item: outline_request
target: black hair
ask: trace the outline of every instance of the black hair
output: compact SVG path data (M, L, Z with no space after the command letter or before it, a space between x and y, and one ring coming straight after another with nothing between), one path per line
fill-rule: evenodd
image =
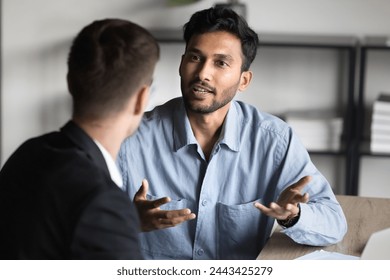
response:
M255 58L257 53L257 49L259 42L258 36L248 25L245 19L238 15L237 13L230 9L225 7L220 7L216 8L211 8L199 11L193 14L188 22L184 26L184 39L187 45L193 35L201 34L218 31L225 31L235 35L239 38L241 42L242 52L244 57L241 69L245 71L249 70L251 64Z

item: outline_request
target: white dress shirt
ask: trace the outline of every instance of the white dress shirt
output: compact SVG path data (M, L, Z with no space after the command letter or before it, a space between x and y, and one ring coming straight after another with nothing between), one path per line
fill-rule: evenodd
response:
M122 177L114 160L110 154L104 147L102 144L101 144L96 140L94 140L94 141L99 148L102 153L108 168L112 181L118 185L118 187L123 189L123 182Z

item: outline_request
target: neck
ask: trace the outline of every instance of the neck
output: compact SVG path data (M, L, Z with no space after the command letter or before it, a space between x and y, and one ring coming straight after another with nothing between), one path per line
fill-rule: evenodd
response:
M212 150L215 144L219 138L223 123L227 114L227 110L222 111L218 111L208 114L204 114L191 112L187 112L189 119L194 135L202 149L203 152L207 160L209 160Z
M87 121L74 118L73 117L73 121L78 125L93 139L97 141L109 152L113 159L115 161L120 148L122 141L127 137L126 133L120 125L118 121L113 118L109 118L102 120Z

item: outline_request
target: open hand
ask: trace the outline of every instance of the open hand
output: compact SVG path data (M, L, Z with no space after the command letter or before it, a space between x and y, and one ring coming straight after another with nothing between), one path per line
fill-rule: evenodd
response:
M133 200L136 207L138 211L141 223L141 231L149 231L153 230L166 228L175 226L189 220L195 219L196 215L187 208L178 210L161 210L160 206L170 202L172 200L168 197L164 197L156 200L147 200L146 195L148 191L149 186L148 181L144 179L140 188L135 195Z
M305 176L299 180L299 181L288 187L282 192L277 202L271 202L268 207L258 202L255 203L255 207L259 209L263 213L269 216L279 220L283 220L295 217L299 214L299 210L298 203L307 203L309 199L308 193L301 194L302 189L308 184L311 179L311 176Z

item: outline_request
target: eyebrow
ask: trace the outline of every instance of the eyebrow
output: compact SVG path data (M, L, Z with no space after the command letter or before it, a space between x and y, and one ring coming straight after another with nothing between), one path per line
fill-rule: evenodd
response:
M223 60L232 61L234 61L234 59L231 55L227 54L217 54L219 53L215 54L214 53L213 57L216 58ZM187 49L186 52L191 53L202 54L202 51L196 48L190 48L192 49Z
M221 54L215 54L214 57L215 57L222 60L226 60L232 62L230 61L234 61L234 59L231 55Z

